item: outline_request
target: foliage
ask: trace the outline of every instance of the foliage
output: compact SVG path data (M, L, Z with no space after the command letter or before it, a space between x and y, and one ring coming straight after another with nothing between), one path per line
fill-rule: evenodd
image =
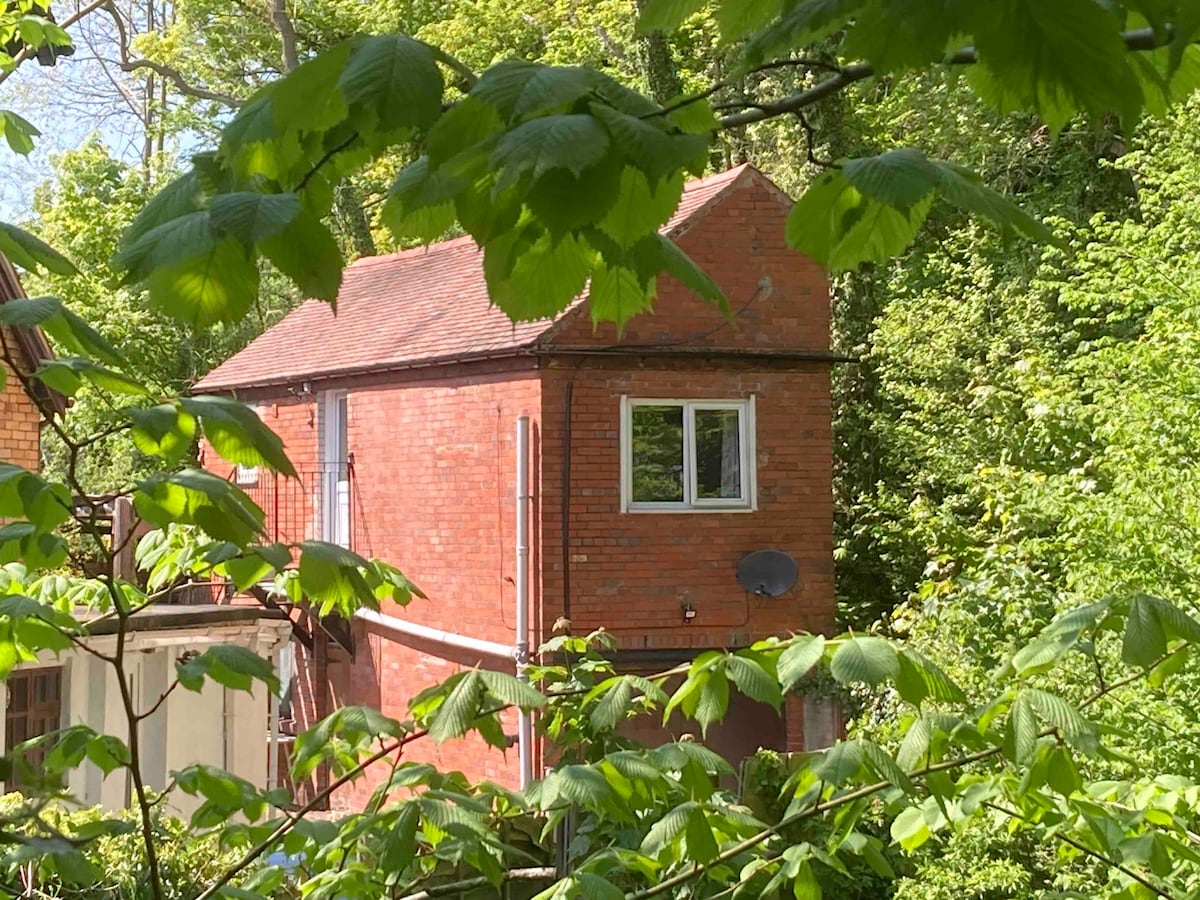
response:
M5 886L15 893L37 896L63 896L112 900L134 900L145 895L147 888L145 846L137 832L136 815L128 811L113 816L95 808L70 811L61 807L48 807L42 814L47 823L68 838L100 834L83 844L82 863L86 871L93 874L94 881L76 885L43 859L10 860L3 874ZM234 862L234 852L221 848L217 835L196 835L183 820L164 815L156 815L154 822L160 856L163 896L175 900L195 896L198 884L213 878ZM18 794L8 794L0 805L0 816L7 819L19 813L27 801Z
M872 350L899 363L878 368L879 390L898 402L887 428L894 470L884 486L896 518L905 478L929 487L909 509L935 565L911 643L880 633L771 637L645 677L615 672L602 633L552 639L527 683L505 673L467 669L413 698L405 722L351 706L297 738L295 777L327 764L333 782L303 809L281 813L282 797L204 764L175 773L172 788L200 800L188 834L211 835L237 854L196 896L372 897L501 885L521 874L550 883L539 897L817 896L860 871L894 877L885 847L915 855L952 832L963 845L1000 822L1029 861L1019 869L984 864L971 874L980 890L1043 887L1030 876L1051 846L1055 867L1086 872L1091 892L1122 898L1194 895L1200 881L1193 841L1200 788L1168 748L1147 772L1130 762L1148 737L1113 711L1145 683L1179 717L1171 692L1189 690L1188 657L1200 634L1184 582L1152 583L1167 559L1162 518L1124 515L1132 484L1187 498L1190 381L1163 392L1161 371L1191 340L1190 314L1134 292L1128 309L1086 279L1113 277L1076 222L1057 223L1060 248L1076 241L1077 261L1056 249L1030 261L994 250L1015 234L1045 240L1048 226L930 147L848 148L809 185L788 220L788 240L836 270L889 261L931 224L948 272L904 268L867 272L892 295ZM662 273L719 305L720 289L657 231L678 203L685 175L707 167L716 134L797 113L806 136L824 101L873 77L875 89L965 91L974 111L1035 115L1057 136L1073 128L1132 128L1145 109L1159 111L1189 89L1200 19L1191 3L968 3L805 0L782 8L725 0L709 22L693 25L693 0L647 0L639 18L643 34L686 27L693 45L722 41L738 88L717 116L708 91L680 99L648 98L608 70L515 58L466 63L432 40L434 13L417 9L431 32L345 35L299 52L279 29L284 65L237 104L209 148L147 201L97 154L72 162L135 216L123 228L95 231L129 297L195 331L241 328L263 293L264 273L277 271L307 297L334 300L344 256L327 222L347 176L404 158L379 215L397 240L426 240L459 226L483 248L490 298L514 319L554 316L586 289L594 319L622 324L650 307ZM111 417L81 424L43 412L64 453L51 477L0 465L0 593L0 662L4 666L86 645L87 622L110 616L124 635L133 616L183 577L214 575L243 588L265 582L320 617L420 596L399 570L326 543L263 544L263 513L236 484L186 464L190 445L202 436L224 460L294 475L278 438L245 406L212 398L181 398L58 300L37 299L0 305L0 326L43 325L71 359L27 374L5 338L2 355L15 376L100 400ZM877 718L830 748L790 759L787 778L753 808L729 786L734 767L696 740L645 748L621 736L619 725L636 716L691 718L704 736L738 694L776 709L816 676L879 700ZM82 764L129 773L150 897L167 896L167 871L139 756L139 707L127 686L123 640L111 656L94 649L119 684L128 740L76 726L22 745L10 757L35 797L60 797L63 773ZM60 572L73 493L94 517L103 499L82 485L81 454L110 436L109 423L127 434L150 463L119 486L158 533L141 545L144 586L117 578L115 548L96 541L100 578ZM407 760L408 745L477 735L504 747L503 715L533 710L559 761L520 792ZM36 802L8 828L8 865L34 860L46 879L87 887L97 879L80 843L48 826ZM171 686L278 687L265 661L228 647L179 663ZM385 773L363 811L334 821L309 817L317 803L373 766ZM22 266L68 277L74 264L26 231L5 226L0 243ZM1150 210L1136 247L1181 255L1173 216L1153 241ZM1100 538L1099 513L1148 544L1125 555ZM1145 376L1140 404L1112 393L1115 372ZM803 73L793 92L777 97L762 65ZM561 825L567 874L544 871ZM957 308L923 303L935 287L961 294ZM918 313L940 316L952 327L913 331ZM332 4L324 10L332 32L355 15ZM1100 497L1095 506L1062 502L1071 490ZM121 823L102 823L87 838L125 831ZM987 469L963 465L1002 447ZM1078 536L1079 557L1055 529ZM54 44L53 29L22 35ZM916 556L906 532L897 555Z

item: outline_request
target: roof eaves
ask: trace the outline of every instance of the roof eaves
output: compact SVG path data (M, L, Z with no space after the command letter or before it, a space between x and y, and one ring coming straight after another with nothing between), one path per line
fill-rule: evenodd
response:
M35 327L11 327L10 331L15 337L28 365L35 370L43 363L54 359L54 354L41 329ZM17 273L9 260L0 253L0 303L13 299L20 299L26 296ZM68 406L67 397L52 389L39 380L34 379L30 386L35 395L34 399L47 403L53 411L59 415L64 414Z
M459 364L531 356L536 349L536 343L539 338L535 337L521 344L496 350L474 351L390 363L374 364L284 375L271 378L210 383L200 380L188 392L193 395L206 392L232 392L277 387L308 381L325 381L369 375L381 375L427 368L434 368Z

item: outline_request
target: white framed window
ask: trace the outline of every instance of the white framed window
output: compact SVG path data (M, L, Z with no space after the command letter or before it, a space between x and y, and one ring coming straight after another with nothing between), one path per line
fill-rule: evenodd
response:
M754 397L742 400L692 400L621 397L621 446L622 512L747 511L756 508Z

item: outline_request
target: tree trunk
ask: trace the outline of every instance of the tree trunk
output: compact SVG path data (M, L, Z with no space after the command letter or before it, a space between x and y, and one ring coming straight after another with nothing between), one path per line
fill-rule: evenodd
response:
M638 39L638 56L652 96L656 102L664 105L682 93L682 86L667 35L657 30ZM636 0L639 14L645 5L646 0Z
M348 242L354 257L375 256L377 251L358 189L348 179L344 179L338 184L334 194L334 212L336 223Z

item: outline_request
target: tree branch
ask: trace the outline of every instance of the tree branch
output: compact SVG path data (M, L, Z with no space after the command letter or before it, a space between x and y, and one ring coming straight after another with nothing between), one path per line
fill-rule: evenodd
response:
M92 0L94 1L65 19L59 25L64 29L72 25L93 12L107 5L112 0ZM36 50L26 46L13 57L11 67L6 71L0 73L0 83L6 81L17 69L23 63L36 54Z
M133 72L140 69L148 69L171 81L179 93L194 98L218 102L235 109L242 105L242 101L230 95L189 84L178 70L162 63L146 59L134 59L120 62L119 66L123 72Z
M720 118L717 128L721 130L735 128L800 111L840 91L851 84L873 76L876 72L869 63L854 63L839 70L837 74L805 90L773 102L758 104L750 109ZM1170 39L1170 28L1161 36L1149 27L1124 32L1122 36L1127 50L1132 52L1153 50L1163 47ZM944 62L950 65L971 65L978 61L975 47L965 47L950 55Z
M1148 879L1134 870L1111 858L1085 845L1079 841L1061 832L1054 832L1052 837L1073 847L1092 858L1116 869L1131 878L1156 895L1167 900L1174 900L1174 896L1158 887ZM981 805L1015 819L1032 824L1031 820L1016 811L988 801L983 801Z
M489 886L492 882L485 876L478 876L458 881L435 885L421 891L403 896L400 900L430 900L437 897L454 896L459 897L472 890ZM555 867L532 867L506 870L502 874L503 881L526 880L553 880L557 874Z

